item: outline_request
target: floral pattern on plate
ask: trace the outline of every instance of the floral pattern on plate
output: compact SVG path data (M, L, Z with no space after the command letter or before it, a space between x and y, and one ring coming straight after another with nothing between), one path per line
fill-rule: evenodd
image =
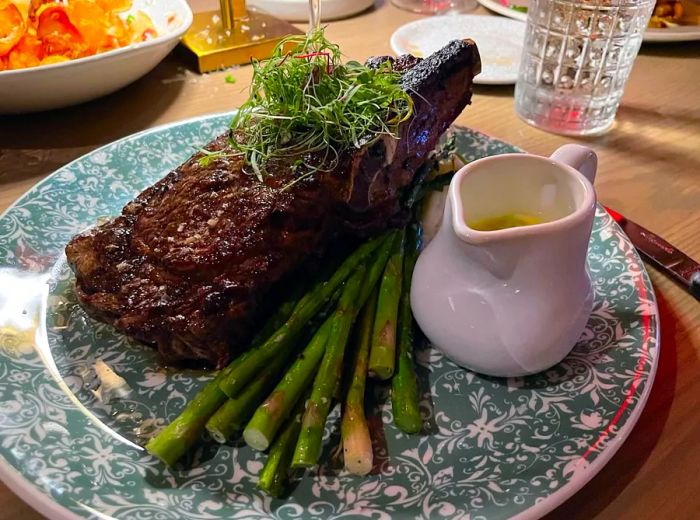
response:
M0 475L25 497L44 496L36 505L46 514L51 503L52 518L194 519L255 518L492 518L541 516L583 486L613 454L631 430L649 393L658 357L656 305L650 281L632 245L602 209L598 211L589 250L589 265L596 293L594 310L580 342L562 363L536 376L502 379L481 376L457 367L430 345L417 351L418 372L425 392L422 404L426 427L421 435L409 436L394 428L386 386L375 385L369 398L377 467L370 476L361 478L346 474L338 457L338 409L334 411L326 431L325 462L304 477L285 499L270 499L254 485L265 458L237 441L224 446L204 441L176 469L168 470L139 447L159 428L174 417L210 376L204 373L163 369L153 349L135 343L88 317L77 304L62 249L73 234L96 222L99 217L116 214L129 199L187 158L194 149L224 129L231 114L196 119L143 132L101 148L64 167L32 189L0 218L0 308L12 318L34 320L36 334L22 335L0 322ZM102 404L94 398L94 362L100 358L126 379L132 390L127 398ZM469 159L517 150L513 147L470 130L458 130L458 148Z

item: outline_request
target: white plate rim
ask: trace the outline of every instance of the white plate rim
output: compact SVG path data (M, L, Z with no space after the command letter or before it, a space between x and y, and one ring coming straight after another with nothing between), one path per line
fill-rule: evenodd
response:
M655 337L657 353L649 372L648 383L628 419L613 439L612 446L609 444L607 449L591 463L587 471L575 476L564 486L541 502L537 503L530 508L515 516L510 520L536 520L553 511L567 500L571 498L595 477L608 463L626 441L637 423L645 408L655 380L661 348L659 314L655 292L653 295L654 311L653 317L657 324Z
M639 398L622 427L615 435L604 451L590 463L587 470L576 475L557 491L512 518L514 520L536 520L551 512L577 493L601 471L618 451L632 432L645 408L655 381L661 348L659 311L655 291L652 290L649 296L653 311L650 317L655 322L655 355L650 357L651 363L646 383ZM51 520L82 520L89 517L81 517L56 501L52 500L50 495L43 492L31 481L22 475L0 455L0 479L11 491L28 505ZM105 148L124 143L144 135L160 132L172 127L222 115L232 114L232 112L204 114L163 124L128 135L99 147L84 154L56 170L67 168L83 159L84 155L96 153ZM27 192L32 191L47 182L57 172L52 172L22 194L0 214L0 220L23 199ZM118 520L113 517L101 513L84 505L86 512L102 520ZM635 258L645 270L640 258L635 253ZM619 227L617 223L611 222L612 226Z
M18 472L4 457L0 455L0 480L18 497L26 504L51 520L85 520L53 499L47 494L43 492L32 482ZM174 126L196 121L212 115L195 116L186 119L170 122L137 132L103 145L88 153L97 152L116 143L122 143L146 134L159 132ZM21 194L21 195L0 214L0 220L19 203L27 192ZM28 191L38 188L45 183L54 175L54 171L29 188ZM83 154L58 169L67 168L81 160L85 154ZM103 516L101 520L113 520L112 517Z
M392 34L390 38L390 44L394 53L399 54L410 54L409 50L402 46L399 42L399 33L405 31L418 27L432 20L443 18L454 18L458 17L462 19L482 22L494 17L486 15L468 14L460 14L456 15L452 15L436 16L428 18L424 18L404 24L397 28ZM515 85L517 78L517 70L515 70L513 76L505 78L501 77L495 79L481 74L474 77L474 84L481 85Z
M517 11L501 4L495 0L477 0L481 5L492 11L512 19L519 20L524 22L527 18L527 13Z
M248 6L270 13L294 23L303 23L308 21L308 0L252 0ZM361 13L374 5L374 0L325 0L321 14L321 18L323 22L347 18Z
M661 43L684 42L696 41L700 40L700 26L681 26L677 27L661 29L657 28L646 28L643 38L644 43Z
M695 41L700 40L700 26L681 26L677 28L657 29L651 28L646 29L643 36L643 43L665 43ZM477 0L478 3L489 10L507 17L522 21L527 21L527 14L510 8L501 4L495 0Z

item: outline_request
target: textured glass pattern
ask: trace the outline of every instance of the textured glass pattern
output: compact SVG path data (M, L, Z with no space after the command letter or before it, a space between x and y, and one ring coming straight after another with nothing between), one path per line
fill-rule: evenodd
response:
M515 94L517 113L529 123L547 130L563 134L582 135L602 133L612 125L625 84L642 41L642 37L655 3L651 0L531 0L527 18L526 37Z

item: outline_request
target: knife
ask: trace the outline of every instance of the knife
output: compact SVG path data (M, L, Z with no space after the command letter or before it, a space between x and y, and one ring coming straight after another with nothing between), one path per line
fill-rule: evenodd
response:
M700 264L659 236L608 207L605 207L606 211L621 227L643 258L686 288L696 299L700 300Z

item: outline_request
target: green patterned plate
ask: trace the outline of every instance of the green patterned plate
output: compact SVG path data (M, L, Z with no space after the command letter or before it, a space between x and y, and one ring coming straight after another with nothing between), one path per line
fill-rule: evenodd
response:
M374 387L372 412L377 464L374 473L361 479L344 473L333 450L338 442L337 409L326 431L326 462L308 474L285 499L270 499L254 485L265 458L239 443L221 446L211 442L202 443L181 468L167 470L140 447L148 437L173 418L209 375L163 369L153 350L133 342L87 317L74 299L71 274L61 250L70 237L103 216L115 214L133 196L187 158L194 149L222 130L232 115L226 113L161 127L114 142L65 166L33 188L0 218L0 476L16 493L51 520L80 518L164 520L172 519L333 518L538 518L581 488L607 462L629 434L649 395L658 357L658 316L653 290L639 257L625 236L601 209L597 214L588 255L596 296L593 314L578 345L561 364L533 377L506 379L483 377L457 367L430 346L416 353L425 393L422 405L427 430L419 436L404 436L393 425L385 387ZM127 398L102 405L91 392L95 385L94 362L100 358L126 379L133 390ZM469 159L516 150L512 147L472 131L459 131L458 145Z

